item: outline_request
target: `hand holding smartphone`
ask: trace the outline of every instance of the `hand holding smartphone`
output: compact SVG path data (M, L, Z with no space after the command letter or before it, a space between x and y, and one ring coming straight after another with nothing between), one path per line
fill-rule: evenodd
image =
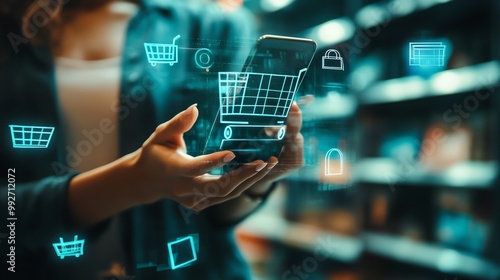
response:
M222 150L232 150L236 156L234 160L215 173L220 174L257 159L266 160L272 156L279 157L286 132L286 121L291 106L316 50L316 43L312 40L308 39L268 35L264 35L258 41L249 55L241 72L219 72L219 110L206 143L204 153L211 153Z

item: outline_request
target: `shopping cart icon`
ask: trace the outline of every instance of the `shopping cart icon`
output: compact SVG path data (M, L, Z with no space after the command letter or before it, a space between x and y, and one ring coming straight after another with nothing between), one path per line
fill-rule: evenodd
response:
M220 122L226 124L223 133L224 138L221 142L220 149L225 149L236 146L243 141L278 141L284 138L286 129L285 123L297 89L308 68L300 69L298 76L262 73L240 72L219 72L219 86ZM275 132L270 139L270 134L262 134L262 130ZM270 124L269 117L273 117Z
M444 58L446 46L440 42L409 42L409 66L444 66Z
M54 127L36 126L10 125L9 124L14 149L15 148L47 148L52 137L54 129Z
M77 240L78 236L76 234L74 237L74 241L70 241L66 242L63 241L63 238L58 238L60 239L60 243L54 243L53 246L58 257L59 256L61 260L62 259L67 256L74 256L78 258L81 255L83 255L83 249L85 240Z
M175 44L176 40L180 38L180 35L178 35L172 39L172 44L147 43L144 43L145 50L147 55L148 61L152 66L156 66L157 63L167 63L171 66L178 62L178 46Z

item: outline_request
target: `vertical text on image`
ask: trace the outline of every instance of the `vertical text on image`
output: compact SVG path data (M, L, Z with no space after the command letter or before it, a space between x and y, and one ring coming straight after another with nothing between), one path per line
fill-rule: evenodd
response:
M15 272L15 250L16 252L15 243L16 234L15 229L17 219L15 212L15 184L16 180L15 175L15 168L9 168L7 171L7 179L8 183L7 194L7 207L8 215L6 221L6 226L9 230L8 241L7 241L10 246L8 251L10 252L7 255L8 259L7 263L9 264L8 270L11 272Z

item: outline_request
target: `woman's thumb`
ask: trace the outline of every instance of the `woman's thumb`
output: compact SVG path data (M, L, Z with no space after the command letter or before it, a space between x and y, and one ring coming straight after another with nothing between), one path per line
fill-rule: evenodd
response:
M155 143L162 143L174 141L179 145L182 141L182 135L186 132L190 130L196 121L199 113L197 108L197 104L193 104L185 110L179 113L170 120L158 126L155 132Z

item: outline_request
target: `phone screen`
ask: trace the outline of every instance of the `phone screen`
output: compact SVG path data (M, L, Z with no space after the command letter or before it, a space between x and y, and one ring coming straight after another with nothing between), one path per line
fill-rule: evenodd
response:
M260 72L276 74L293 75L297 75L301 69L308 68L316 50L316 44L314 41L306 39L285 37L269 35L265 35L260 38L252 52L248 57L244 67L243 71L254 72Z
M234 152L236 157L232 162L226 165L222 171L212 172L217 175L257 159L266 160L272 156L279 157L286 132L286 120L291 106L316 50L316 42L306 39L266 35L261 37L248 57L243 68L240 72L219 72L219 111L209 136L204 153L210 153L222 150L230 150Z

